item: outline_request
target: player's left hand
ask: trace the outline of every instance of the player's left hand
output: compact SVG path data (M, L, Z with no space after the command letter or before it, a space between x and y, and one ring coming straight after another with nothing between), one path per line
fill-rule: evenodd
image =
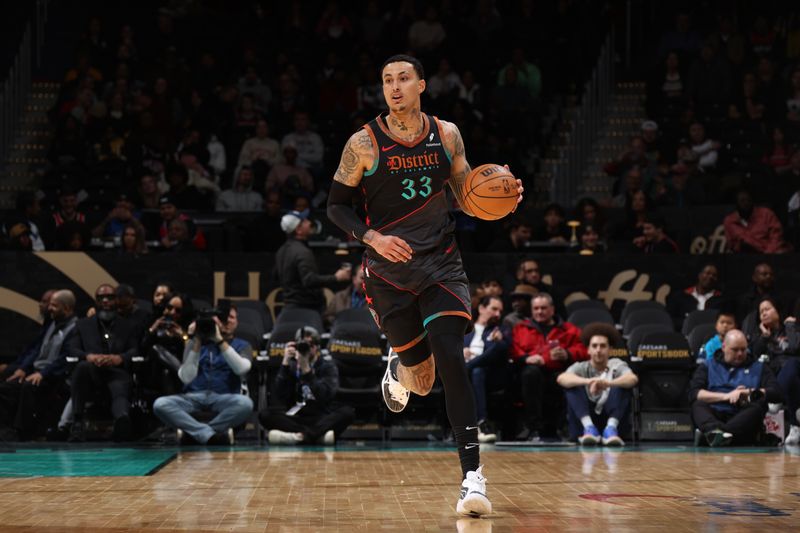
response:
M512 211L512 213L516 211L516 207L520 204L523 198L524 187L523 186L521 179L516 179L517 185L518 198L517 199L517 205ZM510 171L509 165L505 164L504 167L508 170Z

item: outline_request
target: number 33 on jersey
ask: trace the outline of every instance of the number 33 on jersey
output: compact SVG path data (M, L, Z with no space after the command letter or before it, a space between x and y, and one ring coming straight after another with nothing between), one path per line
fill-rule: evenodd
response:
M367 225L373 229L403 238L417 253L437 246L445 235L452 232L454 223L451 216L442 216L449 211L443 188L450 176L451 166L451 156L443 146L441 126L436 118L423 114L423 129L421 134L411 142L405 142L393 136L389 131L383 115L363 126L373 139L374 158L373 167L365 173L361 183L367 214Z

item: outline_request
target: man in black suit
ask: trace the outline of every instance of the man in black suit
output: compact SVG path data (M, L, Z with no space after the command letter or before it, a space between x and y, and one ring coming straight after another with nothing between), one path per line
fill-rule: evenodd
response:
M111 396L111 409L114 419L114 440L123 441L130 437L131 425L129 414L130 396L132 380L128 368L132 357L136 354L138 342L135 324L117 315L115 288L105 283L96 289L97 314L79 321L71 338L68 354L81 360L72 373L71 395L74 419L69 440L73 442L85 440L84 415L86 401L94 398L99 387L107 387Z

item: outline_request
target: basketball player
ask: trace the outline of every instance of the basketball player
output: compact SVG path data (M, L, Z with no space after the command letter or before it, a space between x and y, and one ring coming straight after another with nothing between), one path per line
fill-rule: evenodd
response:
M444 187L448 183L465 213L473 215L464 205L465 181L471 169L466 159L462 136L455 125L421 112L420 97L426 86L422 65L416 58L397 54L386 61L381 70L384 96L389 108L388 114L382 114L351 136L346 144L330 190L327 213L332 222L368 246L364 258L366 298L370 310L392 346L383 385L384 400L392 411L399 412L407 405L410 391L425 396L433 385L437 366L445 391L447 413L458 448L463 477L457 512L468 515L480 515L492 512L480 464L475 405L463 356L463 339L471 318L468 283L454 236L454 221L449 213ZM362 221L351 206L359 191L364 195L367 221ZM521 180L517 181L520 202L523 190Z

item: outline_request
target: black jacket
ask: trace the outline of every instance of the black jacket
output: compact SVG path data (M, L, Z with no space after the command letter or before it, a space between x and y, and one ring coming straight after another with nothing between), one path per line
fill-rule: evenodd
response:
M291 305L320 310L324 307L325 300L322 288L326 286L339 284L334 275L319 275L316 261L312 251L305 242L289 237L277 252L275 268L278 281L283 291L283 305Z
M303 415L318 413L322 414L330 412L332 401L339 387L338 369L333 361L329 358L319 357L308 374L298 376L296 361L291 361L288 366L282 365L276 377L274 393L275 397L275 403L289 408L304 400L304 388L307 387L306 397L310 391L314 399L306 398L306 405L301 411Z
M85 360L86 356L93 353L100 354L118 354L123 357L126 367L130 362L132 357L138 353L139 341L136 335L136 325L128 320L116 317L108 331L108 343L103 337L105 333L97 317L97 316L79 320L68 341L68 354L81 360Z

